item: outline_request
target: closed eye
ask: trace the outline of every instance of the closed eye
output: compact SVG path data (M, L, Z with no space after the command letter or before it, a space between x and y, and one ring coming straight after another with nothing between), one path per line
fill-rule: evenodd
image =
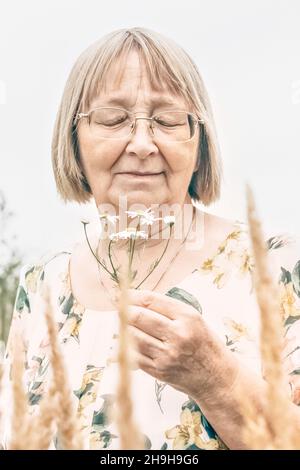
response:
M165 127L170 127L170 128L174 127L183 126L187 123L179 122L172 122L166 121L160 118L156 118L155 121L156 123Z

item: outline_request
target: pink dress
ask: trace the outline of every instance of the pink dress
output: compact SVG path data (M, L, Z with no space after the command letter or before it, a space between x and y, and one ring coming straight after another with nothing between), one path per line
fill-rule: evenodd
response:
M73 397L84 434L86 449L119 449L118 431L111 412L114 407L118 370L113 358L116 352L118 332L118 316L116 311L96 311L88 309L76 302L70 287L69 266L70 252L60 252L31 266L24 266L21 273L12 322L10 337L16 325L20 324L26 347L26 385L32 414L37 410L49 377L49 349L43 312L42 288L46 282L50 289L54 316L59 328L59 339L67 368ZM261 374L259 346L259 318L258 309L253 291L251 274L253 265L246 228L240 224L224 240L213 257L207 260L170 290L166 294L193 306L233 353L239 356L248 368ZM159 381L141 370L133 370L132 375L132 396L135 420L144 437L145 447L149 449L226 449L225 445L201 412L199 405L188 396L169 385ZM285 365L291 388L291 394L296 404L300 403L300 275L300 255L296 245L279 236L268 239L272 271L280 283L282 315L286 330ZM5 446L10 436L10 394L7 393L6 422L2 439ZM6 355L7 372L9 371L12 345L9 340ZM51 445L53 449L61 447L56 438Z

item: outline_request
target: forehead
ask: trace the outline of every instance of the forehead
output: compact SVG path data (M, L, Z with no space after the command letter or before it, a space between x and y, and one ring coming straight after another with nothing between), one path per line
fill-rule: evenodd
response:
M106 104L113 105L125 105L129 107L133 107L138 97L142 97L144 103L150 106L173 106L184 105L186 101L179 91L170 86L166 72L160 71L159 77L151 73L144 60L136 51L132 51L125 55L121 56L113 62L107 70L97 88L91 100L92 105Z

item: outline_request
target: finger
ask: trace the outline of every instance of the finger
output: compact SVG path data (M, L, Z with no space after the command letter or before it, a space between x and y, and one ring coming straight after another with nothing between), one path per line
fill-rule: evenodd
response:
M128 326L128 330L133 340L135 346L141 354L149 358L154 359L159 355L163 353L165 349L163 342L145 333L137 328L133 326Z
M183 302L161 293L147 290L129 289L129 303L135 305L139 305L154 311L172 320L176 320L184 315L191 314L191 309L195 309Z
M172 322L158 313L143 307L134 305L128 305L128 324L134 326L145 333L161 341L167 341L170 335L171 330L172 326Z
M130 370L136 370L140 369L150 375L159 380L163 380L158 370L155 366L154 360L149 357L144 355L135 349L131 349L129 356L129 366ZM110 356L107 360L107 366L111 366L114 363L118 363L118 356L119 355L115 354Z
M134 327L128 327L129 335L129 341L126 353L127 357L127 362L129 369L134 370L138 369L140 365L136 364L138 359L140 363L142 355L143 357L142 365L150 367L154 366L153 365L152 358L148 356L141 353L138 348L136 343L136 339L130 330L130 329ZM120 359L119 354L119 345L117 342L110 352L109 356L107 358L106 362L106 366L110 366L118 363Z
M154 377L158 379L159 379L158 372L152 359L144 355L137 351L134 351L132 356L134 365L133 369L140 369Z
M139 368L139 367L136 360L136 356L137 352L133 350L130 350L128 357L128 366L130 370L135 370ZM119 356L117 352L115 352L110 354L106 361L106 366L108 367L112 365L113 364L117 364L119 361Z

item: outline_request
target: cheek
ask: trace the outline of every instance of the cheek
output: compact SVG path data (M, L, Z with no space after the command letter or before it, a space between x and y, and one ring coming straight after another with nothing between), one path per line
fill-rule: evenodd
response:
M101 171L109 170L122 153L124 149L124 145L119 142L118 143L109 141L96 142L91 139L83 132L78 132L78 140L80 152L80 158L84 169L97 169Z
M177 144L176 148L162 148L161 146L161 151L167 161L172 173L193 173L194 169L197 159L197 152L198 146L197 142L191 141L193 142L188 142L181 145Z

